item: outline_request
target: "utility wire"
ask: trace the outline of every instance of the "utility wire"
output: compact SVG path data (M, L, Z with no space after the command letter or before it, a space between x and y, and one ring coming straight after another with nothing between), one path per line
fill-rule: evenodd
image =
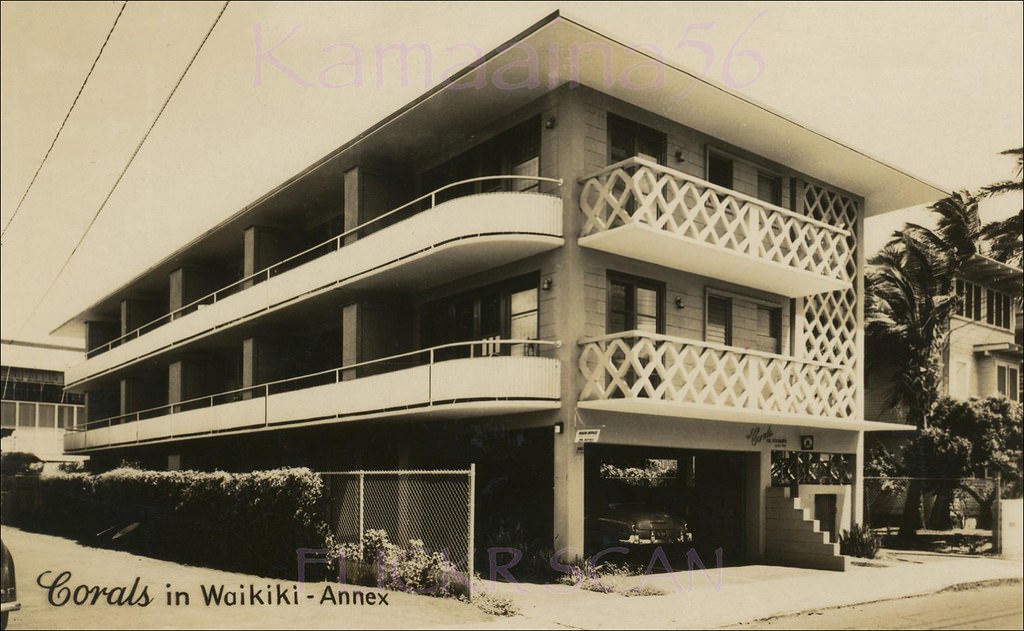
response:
M109 201L146 141L160 119L163 113L211 35L230 3L230 0L225 1L218 14L159 110L156 116L144 135L137 145L105 198L90 220L82 234L38 302L23 323L21 329L27 325L48 296L92 228Z
M14 211L0 234L0 240L4 236L24 202L59 138L102 55L127 5L127 1L124 1L97 54L69 109L59 127L46 152L19 201Z

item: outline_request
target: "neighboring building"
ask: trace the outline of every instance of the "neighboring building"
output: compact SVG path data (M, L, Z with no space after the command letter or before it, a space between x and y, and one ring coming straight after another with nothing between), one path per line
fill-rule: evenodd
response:
M321 470L477 467L477 546L510 544L503 531L559 549L599 546L596 525L612 503L637 502L686 516L699 546L723 548L727 564L743 560L841 568L844 562L787 494L799 484L800 502L832 533L861 519L863 431L890 427L863 420L863 217L935 200L943 191L752 102L555 14L279 186L73 319L66 327L84 326L89 358L68 371L68 389L85 394L89 425L66 439L69 452L91 455L97 468L127 459L158 468L246 469L301 464ZM650 466L659 484L628 484L613 472ZM659 80L638 87L644 66Z
M1002 396L1021 402L1022 356L1019 303L1023 290L1021 269L981 255L974 255L955 282L955 290L959 298L956 313L950 317L948 342L943 350L941 379L939 385L940 394L960 399ZM873 368L866 385L866 417L873 419L906 423L905 413L889 405L887 383L892 369L869 357L868 362Z
M3 437L0 441L0 451L5 453L20 452L30 453L47 462L82 460L81 456L65 457L63 439L65 431L76 427L79 422L84 423L84 396L79 393L65 393L64 388L64 370L68 364L80 362L84 356L83 350L68 347L3 340L0 344L0 390L2 394L0 405L0 417Z

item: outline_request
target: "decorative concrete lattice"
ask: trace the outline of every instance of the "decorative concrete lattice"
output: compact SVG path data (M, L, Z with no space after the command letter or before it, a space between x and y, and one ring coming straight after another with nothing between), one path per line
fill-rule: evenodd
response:
M856 278L856 238L854 229L859 211L858 202L848 197L819 185L806 183L803 192L803 208L808 216L835 225L849 227L847 239L849 257L844 261L846 277L853 280L853 286L848 289L814 295L807 298L804 304L805 323L803 341L807 358L831 364L840 365L855 371L857 363L857 300L858 290Z
M846 281L851 279L852 250L848 232L832 222L809 218L639 158L635 158L619 163L583 180L580 204L586 219L580 236L586 236L630 225L642 225L684 239L777 263L801 270Z
M815 417L848 418L854 413L854 391L852 375L848 369L787 357L724 347L719 345L633 331L584 341L579 364L585 379L581 400L646 399L697 405L752 409L765 412Z

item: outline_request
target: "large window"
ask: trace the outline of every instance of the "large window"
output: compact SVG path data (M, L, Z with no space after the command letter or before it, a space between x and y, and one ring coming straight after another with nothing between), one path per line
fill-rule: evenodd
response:
M732 299L727 297L709 294L706 301L705 341L729 346L732 344Z
M540 137L541 123L539 117L534 117L509 130L426 172L423 177L423 192L429 192L448 184L477 177L501 175L540 176ZM503 191L532 191L540 188L537 180L489 180L470 183L447 189L436 196L438 202L476 193Z
M1019 367L1007 364L997 364L997 389L1000 395L1004 396L1013 401L1020 401L1020 394L1019 390L1020 378Z
M664 285L654 281L616 273L608 273L607 321L607 331L610 333L633 330L637 330L652 333L664 333Z
M429 347L457 342L481 341L470 348L455 348L437 352L440 358L462 357L469 354L478 355L533 355L536 350L535 345L522 343L514 344L500 344L498 339L538 339L538 275L531 274L433 302L424 306L421 313L422 346Z
M1006 329L1012 329L1012 320L1011 299L1007 294L964 280L956 280L956 291L959 299L956 311L957 315L973 320Z
M755 348L760 351L779 354L782 350L781 345L781 308L759 305L756 309L757 316L755 340Z
M781 176L762 171L758 171L758 193L757 197L762 200L778 206L782 206L782 180Z
M609 113L607 119L609 158L609 163L615 163L632 157L637 156L662 164L666 163L666 137L664 133Z
M732 189L734 180L734 163L731 158L715 152L709 151L707 155L707 181L725 188Z

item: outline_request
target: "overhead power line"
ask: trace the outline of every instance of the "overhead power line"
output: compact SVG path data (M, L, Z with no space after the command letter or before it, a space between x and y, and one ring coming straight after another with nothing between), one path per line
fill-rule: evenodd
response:
M210 37L231 1L226 0L210 27L165 100L153 121L137 145L109 191L87 225L81 236L66 258L58 271L22 325L19 333L31 320L67 268L69 264L109 201L164 112L174 95Z
M124 1L101 46L72 103L58 129L47 150L20 199L14 211L0 234L0 240L4 236L23 204L59 138L102 55L127 5L127 1Z

